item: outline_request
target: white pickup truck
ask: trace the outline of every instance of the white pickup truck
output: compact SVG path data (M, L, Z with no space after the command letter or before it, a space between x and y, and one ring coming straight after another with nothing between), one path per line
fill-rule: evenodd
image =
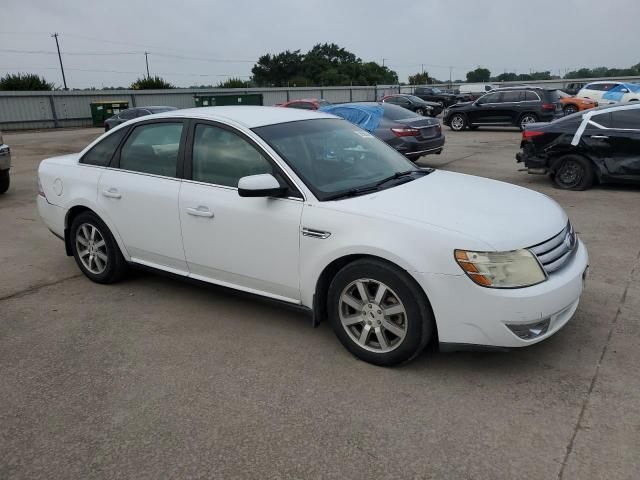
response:
M0 131L0 194L4 193L8 190L10 183L10 177L9 172L11 165L11 157L10 150L9 146L4 144L2 134Z

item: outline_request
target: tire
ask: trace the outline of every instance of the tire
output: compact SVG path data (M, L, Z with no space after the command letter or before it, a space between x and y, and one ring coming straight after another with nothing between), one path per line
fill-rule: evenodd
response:
M579 110L577 106L572 104L568 104L570 105L565 106L563 110L565 115L570 115L578 112Z
M128 270L128 266L116 242L108 228L100 218L92 212L83 212L73 220L69 235L73 255L81 271L92 281L104 284L115 283L124 277ZM96 253L90 255L88 249ZM88 248L82 249L83 245Z
M4 170L0 171L0 194L4 194L9 188L10 184L10 170L6 169L8 170Z
M446 106L444 102L442 101L438 101L436 102L442 110L443 109L446 107Z
M452 115L449 121L449 125L451 130L456 131L463 131L467 126L467 121L465 115L459 113L455 113L457 114Z
M380 366L392 366L410 361L421 353L435 332L435 322L430 305L423 291L407 273L392 265L383 261L374 259L361 259L347 265L336 274L329 287L328 298L329 320L336 335L345 348L361 360ZM381 285L385 286L380 300L375 297L380 292ZM367 298L364 303L362 291Z
M584 157L577 155L565 155L557 160L554 170L553 180L556 187L568 190L585 190L591 187L594 182L594 169L591 161Z
M421 116L424 116L425 114L425 113L424 109L420 108L419 108L415 110L415 113Z
M521 115L518 125L521 131L524 131L524 128L526 124L538 122L538 117L533 113L528 112Z

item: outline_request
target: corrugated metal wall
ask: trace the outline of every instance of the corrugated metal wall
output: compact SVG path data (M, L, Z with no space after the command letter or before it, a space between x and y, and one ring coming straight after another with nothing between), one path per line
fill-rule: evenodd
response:
M181 108L195 107L194 95L257 93L263 94L263 105L273 105L300 98L323 98L333 103L369 101L374 101L387 94L396 93L413 93L414 87L410 86L354 86L352 87L322 87L246 89L182 89L141 91L137 90L56 91L52 92L0 92L0 128L6 130L83 126L91 126L90 103L98 101L128 101L130 106L166 105ZM598 80L615 80L612 78L605 79L588 79L535 81L526 83L558 88L572 82L586 82ZM640 77L623 77L616 80L640 83ZM522 82L506 82L502 85L522 84ZM446 88L448 85L438 85Z

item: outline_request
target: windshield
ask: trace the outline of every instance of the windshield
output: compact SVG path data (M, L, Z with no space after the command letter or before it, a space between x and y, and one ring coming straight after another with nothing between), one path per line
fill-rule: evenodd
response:
M422 116L415 113L407 109L400 106L386 103L383 103L382 106L384 110L384 116L386 119L394 121L411 119L418 118L423 118Z
M438 94L443 93L441 89L437 88L434 88L432 89L433 93Z
M420 169L399 153L369 133L344 120L334 119L317 119L278 124L255 128L254 131L270 145L291 167L313 192L319 200L324 200L336 194L374 185L378 182L397 173Z

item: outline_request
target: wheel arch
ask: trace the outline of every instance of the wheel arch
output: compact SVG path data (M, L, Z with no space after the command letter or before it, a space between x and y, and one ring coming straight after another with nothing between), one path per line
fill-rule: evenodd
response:
M71 247L70 227L74 219L83 212L89 212L97 216L107 227L114 238L125 260L129 261L130 257L117 230L107 216L102 213L92 206L84 203L79 203L70 207L69 207L65 216L64 227L64 240L66 253L69 257L73 255Z
M347 265L358 260L369 259L383 262L407 274L409 278L413 281L422 293L429 307L433 310L427 294L408 269L402 266L402 261L394 261L374 253L350 253L338 257L334 259L325 266L316 279L313 296L313 325L316 326L323 321L327 319L328 313L327 305L329 285L337 273ZM434 322L435 335L437 335L437 322Z

